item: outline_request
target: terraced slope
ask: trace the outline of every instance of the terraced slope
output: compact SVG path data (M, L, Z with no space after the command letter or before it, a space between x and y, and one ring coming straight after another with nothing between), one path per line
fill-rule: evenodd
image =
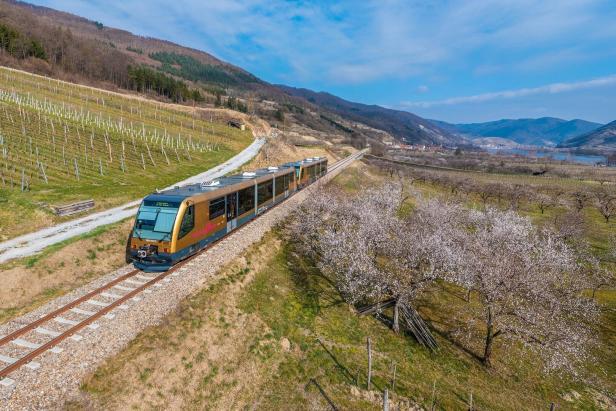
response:
M94 198L98 210L137 198L159 187L164 187L189 176L206 170L232 156L248 145L252 139L251 132L227 127L224 113L198 111L68 83L0 67L0 240L42 227L61 220L53 214L50 206L68 203L81 199Z

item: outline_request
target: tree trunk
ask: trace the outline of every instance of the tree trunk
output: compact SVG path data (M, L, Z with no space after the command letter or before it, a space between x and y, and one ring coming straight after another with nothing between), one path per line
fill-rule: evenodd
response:
M400 298L397 298L394 307L393 327L393 331L398 334L400 329L399 326L399 306L401 303Z
M486 324L487 326L486 336L484 349L484 353L482 361L486 367L491 367L491 362L492 346L494 337L494 333L492 317L491 309L488 307L488 315Z

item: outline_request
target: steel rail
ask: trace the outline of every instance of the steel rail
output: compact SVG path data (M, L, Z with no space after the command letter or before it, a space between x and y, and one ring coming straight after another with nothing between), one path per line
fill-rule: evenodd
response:
M49 321L63 313L86 301L123 281L132 277L141 271L135 269L128 273L121 276L98 288L55 310L49 313L27 325L7 335L0 339L0 346L5 345L13 340L30 331L42 324Z
M3 378L23 365L28 363L33 359L71 336L107 313L136 295L169 275L194 258L201 253L197 253L175 265L172 269L158 275L144 284L138 287L110 303L85 319L38 347L1 370L0 371L0 378Z
M108 304L93 314L26 354L4 368L0 370L0 380L6 377L11 373L82 329L138 294L171 274L227 237L236 231L234 230L208 245L191 256L181 261L168 270L160 274ZM42 324L51 320L74 307L83 303L95 296L125 280L131 278L142 270L134 270L125 274L63 306L0 339L0 346L5 345ZM353 154L335 163L330 167L325 175L329 174L346 164L351 162L363 155L365 150ZM262 215L285 202L281 201L248 223L243 227L255 221Z

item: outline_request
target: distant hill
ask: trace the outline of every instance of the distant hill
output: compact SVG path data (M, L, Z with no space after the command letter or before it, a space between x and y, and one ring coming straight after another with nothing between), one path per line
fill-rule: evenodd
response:
M570 138L562 142L559 146L566 148L580 148L591 149L612 150L616 150L616 120L591 132Z
M349 102L329 94L272 85L260 79L243 69L223 61L205 52L158 39L140 36L71 14L14 0L1 0L0 29L15 34L14 44L36 45L35 49L19 50L15 53L0 52L0 64L54 77L111 89L128 89L184 104L222 105L235 110L253 113L273 123L291 121L328 135L341 135L350 141L363 141L380 138L385 133L402 140L413 143L454 145L461 139L423 119L407 112Z
M351 102L325 92L316 92L306 89L279 85L278 87L290 95L303 98L312 103L332 111L345 118L366 124L372 127L386 131L395 137L408 143L431 144L440 144L454 146L464 142L464 139L449 132L425 119L405 111L388 109L377 105L369 105Z
M436 125L452 133L457 133L470 138L496 137L511 140L516 143L524 145L549 146L555 146L567 139L594 131L602 125L600 124L578 119L568 121L562 119L550 117L544 117L535 119L506 119L482 123L460 124L451 124L436 120L430 120Z

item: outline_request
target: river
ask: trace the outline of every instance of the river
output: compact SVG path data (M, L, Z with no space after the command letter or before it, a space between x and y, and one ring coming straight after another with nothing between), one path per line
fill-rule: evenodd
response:
M492 154L519 155L525 156L531 158L552 158L553 160L574 162L584 164L593 165L599 162L605 163L607 159L606 156L600 155L595 155L577 154L566 152L539 150L532 150L517 148L485 148L486 151Z

